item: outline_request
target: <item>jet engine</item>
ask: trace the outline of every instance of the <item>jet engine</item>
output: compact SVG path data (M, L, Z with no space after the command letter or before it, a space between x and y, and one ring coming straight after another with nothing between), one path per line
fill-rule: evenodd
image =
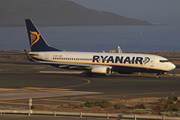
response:
M111 67L107 66L95 66L91 69L91 73L94 74L99 74L109 76L111 73Z

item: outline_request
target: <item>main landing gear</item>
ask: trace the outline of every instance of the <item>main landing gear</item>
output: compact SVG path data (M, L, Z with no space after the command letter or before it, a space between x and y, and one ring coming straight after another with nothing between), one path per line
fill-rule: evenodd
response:
M92 77L92 75L91 70L86 70L85 72L86 76L91 77Z

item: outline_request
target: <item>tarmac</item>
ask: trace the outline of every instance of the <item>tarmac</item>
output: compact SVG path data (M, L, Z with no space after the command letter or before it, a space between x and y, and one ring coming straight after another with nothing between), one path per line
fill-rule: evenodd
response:
M180 95L180 82L179 77L161 77L160 79L156 79L155 76L150 76L128 75L117 75L100 77L98 76L92 77L88 77L80 74L74 74L36 73L16 73L6 72L8 73L1 72L0 75L1 79L0 80L0 105L3 106L13 105L17 106L23 106L28 104L23 102L28 100L28 98L33 98L33 103L37 105L46 105L47 103L51 105L57 105L73 103L84 103L87 101L112 100L117 100L125 98L130 99L130 98L145 97L163 97L171 95L176 96Z

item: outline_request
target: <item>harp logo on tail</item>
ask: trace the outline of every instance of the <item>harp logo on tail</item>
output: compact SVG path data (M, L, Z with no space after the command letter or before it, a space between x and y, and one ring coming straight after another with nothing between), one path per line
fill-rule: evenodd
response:
M36 32L30 31L31 35L30 33L31 41L31 47L36 43L38 42L40 38L40 34L39 34Z

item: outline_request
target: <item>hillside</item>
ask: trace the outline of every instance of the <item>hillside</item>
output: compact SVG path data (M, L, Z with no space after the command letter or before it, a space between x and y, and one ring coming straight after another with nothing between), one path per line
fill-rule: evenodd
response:
M64 0L1 0L0 3L0 25L24 25L24 19L29 18L33 20L37 25L52 25L67 26L71 26L76 25L74 26L83 25L150 25L147 21L143 21L138 19L128 18L112 13L104 11L100 11L89 9L75 3L75 2Z

